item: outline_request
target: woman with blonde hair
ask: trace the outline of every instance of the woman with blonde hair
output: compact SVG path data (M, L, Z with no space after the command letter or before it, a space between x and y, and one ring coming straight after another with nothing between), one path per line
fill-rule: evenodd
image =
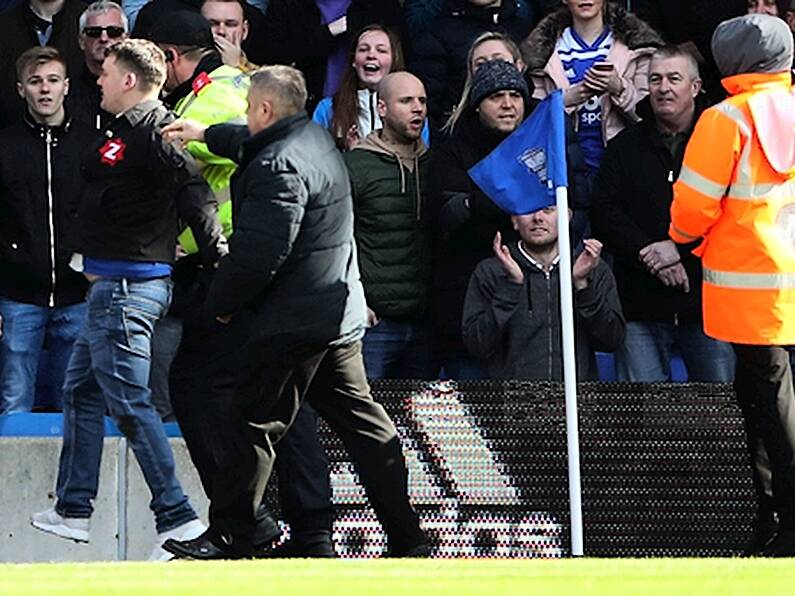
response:
M519 48L516 43L503 33L494 31L490 31L482 34L475 39L469 49L466 62L467 72L461 98L443 127L441 131L449 135L454 129L456 124L465 110L474 74L478 67L486 61L498 59L514 64L520 72L524 72L524 65Z

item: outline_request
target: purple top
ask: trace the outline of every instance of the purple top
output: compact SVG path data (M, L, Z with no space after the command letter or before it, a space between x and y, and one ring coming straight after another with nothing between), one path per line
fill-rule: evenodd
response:
M327 63L326 74L323 91L323 96L332 96L338 89L342 79L345 69L349 67L347 63L347 48L344 44L338 43L336 49L330 53ZM345 15L351 3L351 0L314 0L321 14L321 22L326 25Z

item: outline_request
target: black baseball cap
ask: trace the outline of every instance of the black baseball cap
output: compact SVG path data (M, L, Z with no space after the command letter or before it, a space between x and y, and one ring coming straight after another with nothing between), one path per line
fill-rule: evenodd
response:
M209 48L215 48L214 40L209 22L200 13L184 10L165 13L152 27L148 36L151 41L157 44L167 44L178 46Z

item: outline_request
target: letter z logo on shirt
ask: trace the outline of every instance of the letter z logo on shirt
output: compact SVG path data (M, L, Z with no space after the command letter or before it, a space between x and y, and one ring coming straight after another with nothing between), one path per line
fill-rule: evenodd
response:
M114 138L107 141L103 146L99 148L99 153L101 158L101 162L111 166L115 166L119 162L124 159L124 153L126 146L120 138Z

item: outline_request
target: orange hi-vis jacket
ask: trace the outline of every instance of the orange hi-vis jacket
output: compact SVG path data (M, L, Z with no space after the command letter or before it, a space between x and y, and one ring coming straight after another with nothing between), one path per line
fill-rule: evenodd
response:
M669 235L677 243L688 243L703 237L704 241L694 253L702 257L704 329L708 336L736 343L758 345L778 345L795 344L795 105L790 72L773 74L741 74L724 79L723 83L732 97L702 113L687 147L682 169L674 188Z

